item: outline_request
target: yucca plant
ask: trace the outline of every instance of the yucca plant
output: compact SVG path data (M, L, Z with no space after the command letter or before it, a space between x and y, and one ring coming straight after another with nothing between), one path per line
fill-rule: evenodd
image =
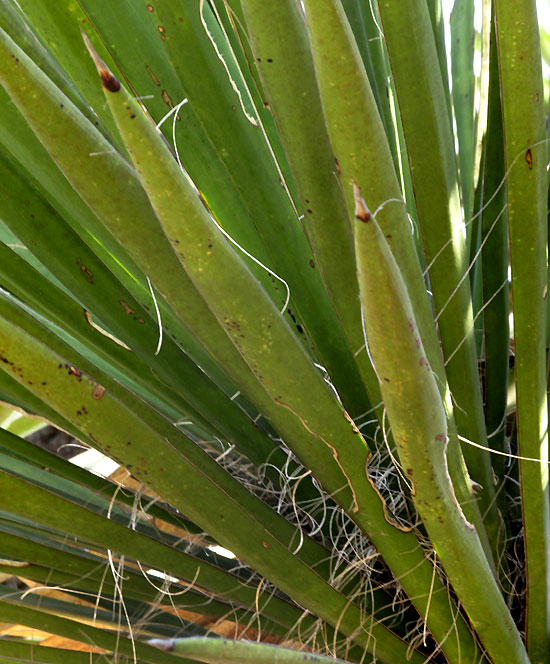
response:
M547 151L540 37L534 0L479 2L482 31L474 28L474 0L454 0L448 46L439 0L129 0L107 1L0 0L0 398L3 403L0 450L0 661L87 662L334 662L550 663L550 522L547 414ZM121 466L108 478L38 448L25 438L39 421L49 423Z

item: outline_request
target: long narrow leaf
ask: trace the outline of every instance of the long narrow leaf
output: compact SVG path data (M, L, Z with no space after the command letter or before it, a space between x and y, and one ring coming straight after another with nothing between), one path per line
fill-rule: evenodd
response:
M528 651L534 662L550 662L550 517L548 431L546 392L545 334L547 266L547 199L545 130L541 62L535 4L528 0L515 3L513 8L498 0L495 4L497 44L499 55L508 212L512 277L514 325L517 358L515 369L519 451L522 456L541 460L520 462L528 591L527 618Z
M465 438L486 447L487 441L478 371L469 283L467 277L467 260L457 178L457 169L448 111L447 98L442 79L427 4L408 0L398 4L383 0L379 5L400 109L414 189L415 200L437 317L450 391L455 403L454 413L459 433ZM483 487L477 496L493 549L497 538L498 525L491 465L488 452L464 444L463 451L471 477ZM404 36L410 34L412 29L416 34L415 49L405 52L401 46ZM425 150L428 143L432 149Z
M495 661L520 662L526 664L529 660L520 636L500 592L475 529L466 519L456 500L449 475L446 456L447 435L445 414L437 385L418 334L416 323L404 281L379 227L366 207L358 189L356 189L357 204L355 229L362 302L365 309L367 336L375 368L379 377L384 400L403 467L412 485L412 495L440 559L488 654ZM481 584L484 593L478 592Z

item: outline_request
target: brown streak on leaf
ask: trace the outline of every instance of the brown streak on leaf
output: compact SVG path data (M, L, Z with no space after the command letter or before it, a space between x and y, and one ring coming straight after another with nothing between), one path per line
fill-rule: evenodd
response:
M159 80L151 69L147 64L146 67L147 72L150 76L155 84L160 87L160 82Z
M162 92L162 98L163 100L171 109L174 108L174 104L167 92L168 91L164 90Z

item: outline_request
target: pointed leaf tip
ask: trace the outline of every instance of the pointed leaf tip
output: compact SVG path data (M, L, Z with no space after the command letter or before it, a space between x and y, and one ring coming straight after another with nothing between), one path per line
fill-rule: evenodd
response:
M354 180L353 186L355 203L355 217L359 220L366 223L371 220L371 214L361 194L360 188Z
M110 70L106 64L97 53L86 34L82 31L81 33L85 44L93 60L101 79L103 88L111 92L118 92L120 89L120 82Z
M174 651L174 639L161 639L156 638L152 639L149 639L146 643L151 646L155 647L163 651L170 652Z

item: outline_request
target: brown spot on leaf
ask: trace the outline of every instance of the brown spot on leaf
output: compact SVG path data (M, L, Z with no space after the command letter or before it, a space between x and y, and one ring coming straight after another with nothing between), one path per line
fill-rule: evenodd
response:
M97 384L92 391L92 398L98 400L102 398L106 390L103 386Z
M120 303L123 308L124 308L125 312L127 315L131 315L136 313L124 300L120 300Z
M528 165L530 170L532 170L532 154L530 149L528 149L525 156L525 161L526 161Z
M93 273L83 264L79 266L81 270L84 274L86 279L89 283L93 283Z
M267 541L263 540L262 541L262 546L267 549L271 548L271 546Z
M153 12L154 11L154 7L150 4L148 6L147 4L147 9L149 12Z

